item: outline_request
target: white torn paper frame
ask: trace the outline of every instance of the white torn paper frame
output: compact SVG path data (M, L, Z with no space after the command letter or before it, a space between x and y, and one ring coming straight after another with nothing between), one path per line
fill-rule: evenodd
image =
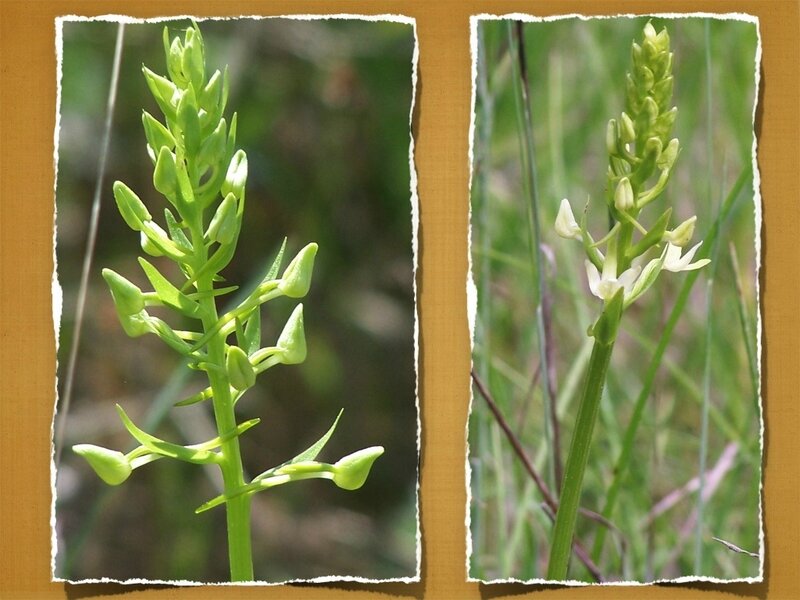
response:
M417 392L418 334L416 299L418 204L411 123L416 92L418 52L415 20L395 15L300 15L288 17L196 18L205 39L207 72L229 65L230 91L225 117L238 113L237 146L248 155L247 203L236 257L223 273L226 283L248 291L262 278L286 235L288 257L312 240L320 244L310 294L304 301L308 357L302 365L274 368L236 406L240 421L259 417L263 421L240 438L245 469L252 474L291 458L321 436L343 407L338 427L319 459L327 462L373 444L386 447L362 489L346 492L325 481L305 481L254 495L251 526L256 583L419 581L421 559L418 490L420 424ZM160 75L166 73L161 29L178 36L190 23L188 16L142 20L112 15L98 18L60 17L56 23L59 76L55 140L56 202L54 317L59 353L59 396L54 424L52 578L76 582L171 583L185 586L228 581L224 506L196 515L196 507L220 493L221 479L216 468L163 459L138 470L120 487L107 487L70 447L87 442L127 452L135 446L113 409L116 402L146 431L180 444L201 442L218 436L209 403L173 408L174 403L197 392L203 384L156 336L125 337L100 272L111 267L147 292L151 288L135 259L142 254L138 234L125 227L111 193L113 181L122 180L139 195L164 228L165 199L155 192L141 119L143 109L161 118L141 71L142 63ZM99 185L99 216L68 410L63 402L70 350L76 334L75 311L90 224L91 197ZM275 300L262 309L262 344L273 344L296 302ZM108 152L102 152L116 35L125 27ZM154 306L151 311L177 329L198 326ZM167 260L147 257L176 282L183 276ZM98 163L104 153L105 175L98 184Z
M693 245L709 233L736 182L743 183L724 219L711 258L689 294L663 356L650 377L648 370L688 273L666 273L624 314L590 447L580 506L606 516L578 514L576 537L584 550L572 553L568 585L703 581L762 581L764 544L761 508L761 470L763 435L760 395L761 328L759 302L761 208L755 130L761 46L757 18L740 14L673 14L591 17L573 14L547 18L510 14L473 16L471 22L473 112L470 132L471 192L470 271L467 287L474 376L468 432L467 572L472 581L545 583L554 513L593 341L586 332L603 307L588 287L582 243L557 236L554 226L562 198L569 198L578 223L586 211L587 227L598 240L608 232L610 217L606 202L606 124L624 111L632 40L640 42L649 17L657 31L667 27L673 51L675 123L670 137L679 137L681 150L664 196L640 214L645 229L670 205L672 227L697 214Z

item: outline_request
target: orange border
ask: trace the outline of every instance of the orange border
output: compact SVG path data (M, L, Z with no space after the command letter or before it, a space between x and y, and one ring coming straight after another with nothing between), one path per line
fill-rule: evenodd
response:
M159 3L142 1L0 0L0 207L0 569L0 598L53 598L110 597L129 591L146 598L322 598L387 596L452 599L515 596L543 598L721 598L736 595L761 598L800 598L798 488L800 359L798 297L797 233L800 223L798 156L800 94L798 84L800 13L797 0L701 1L694 2L451 0L373 0L173 1L167 6L173 14L218 15L312 13L402 14L416 18L420 45L418 100L414 126L421 212L419 297L421 335L420 384L423 424L421 502L423 537L423 581L418 584L324 584L250 588L121 586L112 584L74 585L50 582L50 484L48 460L54 388L55 357L50 301L52 262L53 142L56 91L55 16L67 14L97 15L119 13L142 17L166 14ZM764 210L762 294L764 325L764 404L767 420L765 486L767 557L764 584L699 584L622 588L561 588L556 586L484 585L465 582L464 471L465 430L469 393L469 339L466 314L468 143L470 100L469 16L477 13L596 14L699 11L749 13L760 18L763 51L761 91L757 127Z

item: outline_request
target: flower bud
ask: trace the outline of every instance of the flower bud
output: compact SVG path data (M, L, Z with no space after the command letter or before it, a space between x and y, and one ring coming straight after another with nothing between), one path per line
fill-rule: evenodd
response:
M237 201L233 194L229 193L217 208L206 232L206 236L209 241L217 242L221 244L227 244L231 242L236 234L237 222Z
M284 272L280 281L277 287L285 296L293 298L302 298L309 292L315 257L318 247L317 243L310 243L303 248L291 261Z
M304 330L303 308L303 304L298 304L287 321L282 331L276 344L282 365L297 364L301 363L305 360L307 352Z
M635 203L633 191L630 181L627 177L620 178L620 180L616 188L614 196L614 203L618 211L626 212L635 207Z
M144 252L151 256L156 257L164 256L163 252L147 235L144 231L140 231L140 246Z
M662 147L662 141L657 137L650 137L645 143L643 151L643 158L630 177L633 185L640 187L652 175L655 170L657 161L661 153Z
M223 183L221 189L221 193L226 196L232 192L237 198L241 198L243 194L248 172L248 166L246 154L243 150L238 150L232 158Z
M677 108L673 107L672 109L661 114L655 121L653 127L653 133L659 136L665 142L670 133L677 115Z
M143 72L149 88L154 98L166 117L171 119L175 117L175 101L178 89L171 81L155 73L143 65Z
M617 145L618 143L616 119L610 119L607 126L606 135L606 145L608 154L612 156L616 156L619 154Z
M658 54L659 52L654 37L647 37L647 26L645 29L645 35L646 37L642 44L643 54L644 59L647 64L652 63Z
M231 386L240 391L244 391L255 385L256 374L253 366L250 362L246 353L239 346L229 346L226 358L226 368Z
M123 315L118 313L118 318L123 329L128 336L134 338L153 332L153 328L150 321L151 317L144 311L140 313L132 315Z
M115 451L91 444L79 444L72 447L73 451L85 459L103 481L110 485L118 485L122 483L130 476L132 469L128 459L121 452Z
M198 90L202 89L205 77L205 67L204 62L202 37L200 36L199 29L194 28L187 31L182 58L182 69L184 74L191 82L193 87Z
M671 169L676 159L679 152L679 141L677 138L673 138L663 150L657 160L657 166L661 169Z
M139 198L127 185L120 181L116 181L113 185L113 191L118 210L128 226L135 231L141 231L144 221L151 221L152 217L145 206Z
M581 239L581 229L576 221L569 202L565 197L561 202L555 225L555 231L560 237L568 239Z
M178 180L174 154L166 146L162 146L158 154L153 176L153 182L154 186L160 193L169 198L175 198L177 192Z
M673 93L674 79L671 75L657 82L653 88L653 96L658 105L661 110L665 110L670 103Z
M662 28L662 29L656 36L654 42L656 46L660 53L663 53L669 49L670 39L666 28Z
M154 221L149 221L143 224L141 243L142 249L152 256L168 256L174 260L180 260L185 254L175 243L170 240L166 231ZM147 242L143 241L146 237Z
M693 235L697 218L696 216L692 216L671 231L666 231L663 236L663 241L667 241L676 246L683 247L690 241Z
M663 63L660 68L664 71L661 74L662 77L668 75L672 72L673 58L673 52L669 52L664 54Z
M119 314L126 316L140 313L145 307L144 297L141 289L128 280L111 269L106 268L102 270L102 274L110 290L115 305Z
M218 70L216 70L209 79L204 88L198 94L198 99L202 108L204 108L208 113L212 112L212 109L217 106L220 100L220 93L223 88L223 80L222 73Z
M384 448L380 446L373 446L356 452L342 458L333 465L333 481L339 487L346 490L354 490L362 487L366 480L373 463L377 458L383 454Z
M197 101L193 88L189 87L182 95L178 103L177 112L177 117L178 123L183 133L184 144L187 155L191 156L197 153L200 145L201 137Z
M654 27L650 21L645 24L643 32L646 41L647 40L653 41L657 34Z
M646 66L642 66L636 70L636 75L637 85L639 93L649 92L653 87L655 81L655 77L652 71Z
M175 147L175 140L172 134L166 127L147 112L143 110L142 121L149 148L152 152L151 157L155 160L162 147L166 146L170 150Z
M642 63L642 49L640 45L634 41L632 44L631 53L631 57L634 67L639 67Z
M644 118L644 124L651 128L656 121L659 114L659 109L657 104L651 96L647 96L643 101L642 106L642 114L640 118Z
M641 100L638 93L635 82L631 74L627 72L625 81L626 89L626 104L628 112L632 114L637 114L641 109Z
M201 125L205 133L219 122L226 105L229 89L229 84L226 67L222 73L218 70L215 71L204 88L197 91L199 104L203 111L199 113Z
M661 154L663 146L662 141L657 137L651 137L646 141L644 149L644 153L646 157L652 157L654 161L659 158Z
M630 117L624 112L622 111L620 123L620 132L623 143L628 143L633 142L636 138L636 134L634 124Z
M182 71L182 56L184 52L184 48L180 38L176 36L168 46L167 55L167 67L169 75L173 82L182 87L185 87L187 80ZM163 31L165 46L168 44L168 30L166 26Z
M221 119L217 125L216 129L204 140L199 150L197 158L197 163L202 166L215 166L222 160L225 151L227 134L227 124L225 119Z

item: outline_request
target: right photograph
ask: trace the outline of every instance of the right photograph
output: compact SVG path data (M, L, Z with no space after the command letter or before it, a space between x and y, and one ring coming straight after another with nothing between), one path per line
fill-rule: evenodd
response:
M759 275L762 241L757 149L760 46L758 19L744 14L538 18L516 15L472 17L473 107L471 134L471 266L468 291L472 349L472 395L468 431L468 575L472 581L588 584L669 581L762 581L764 550L761 503L763 432L761 400L761 333Z

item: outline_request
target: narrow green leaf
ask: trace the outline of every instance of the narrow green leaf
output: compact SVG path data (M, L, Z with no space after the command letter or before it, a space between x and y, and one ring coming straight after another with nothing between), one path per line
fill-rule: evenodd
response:
M666 246L660 257L649 261L645 267L631 290L630 294L625 300L625 309L649 289L657 279L662 269L666 255Z
M168 208L165 208L165 219L170 237L180 249L188 253L192 252L193 248L191 243L185 234L174 215Z
M200 292L193 292L185 295L191 299L196 300L208 297L216 297L224 295L235 291L239 289L239 286L229 286L221 288L216 288L211 290Z
M343 412L341 408L338 414L332 425L324 435L307 449L299 454L289 461L289 465L297 462L314 460L328 442L337 427L339 420Z
M259 481L268 477L280 468L284 466L301 462L314 460L325 446L334 432L338 424L340 418L344 410L341 409L329 430L318 440L304 451L300 453L290 460L264 472L253 479L253 482Z
M285 250L287 241L285 236L277 255L272 264L263 281L271 280L276 278L280 270L281 265Z
M186 316L199 318L200 305L192 300L182 293L174 286L150 263L141 256L138 260L148 279L161 300L164 304L173 308L179 311Z
M252 312L245 325L243 336L243 343L242 347L247 351L248 355L251 355L259 349L261 342L261 317L260 310L257 308Z
M626 251L626 259L631 260L641 255L654 245L660 243L669 223L672 211L672 207L668 207L662 214L653 226L648 231L647 235L643 236L641 240Z
M163 456L197 464L220 463L220 457L216 453L206 450L191 449L183 446L167 442L149 434L140 429L133 423L119 404L116 404L117 411L125 427L132 436L141 444L152 452Z
M235 323L235 328L236 342L237 346L243 349L249 357L249 353L247 350L247 345L244 333L244 327L241 319L237 316L234 321Z

